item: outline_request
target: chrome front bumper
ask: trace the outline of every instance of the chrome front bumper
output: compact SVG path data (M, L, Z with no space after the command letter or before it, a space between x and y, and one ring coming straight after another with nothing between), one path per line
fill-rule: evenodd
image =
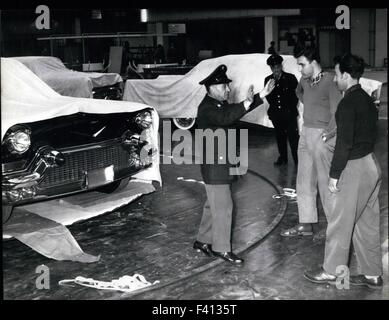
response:
M128 144L128 140L114 139L103 143L75 147L56 151L49 147L44 147L39 150L25 170L16 172L3 173L2 182L2 205L15 205L90 190L130 176L152 165L150 158L142 160L132 144Z

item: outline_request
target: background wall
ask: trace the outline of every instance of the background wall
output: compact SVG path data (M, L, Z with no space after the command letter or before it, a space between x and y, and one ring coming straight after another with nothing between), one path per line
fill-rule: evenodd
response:
M362 57L366 63L371 64L369 53L369 41L370 37L369 30L369 21L370 19L369 10L365 9L351 9L351 17L350 21L351 27L351 52Z
M387 33L387 9L376 9L376 23L375 46L375 65L379 67L384 67L384 59L387 58L387 48L388 44L387 42L388 38Z
M335 8L279 10L252 9L248 10L238 9L231 10L221 9L197 9L190 12L177 9L154 9L154 21L141 23L139 9L94 10L88 9L76 9L72 10L54 9L50 10L51 30L38 30L35 26L36 13L34 8L23 10L0 10L1 20L1 56L52 55L57 56L69 65L81 63L85 52L85 61L99 62L108 60L110 46L122 45L124 41L129 41L132 52L139 53L140 61L144 57L148 57L157 43L163 42L166 55L172 44L177 52L177 62L182 62L185 58L188 64L196 64L199 60L199 50L210 50L214 56L255 52L265 52L269 46L268 39L265 40L265 17L272 18L264 14L280 14L273 21L277 21L278 39L276 46L281 54L293 54L295 39L301 31L307 31L318 45L321 53L324 67L331 67L333 56L350 51L363 57L370 66L383 67L387 54L387 9L351 9L351 30L335 30ZM49 41L38 41L37 37L46 37L52 35L78 35L88 33L109 33L126 32L145 33L168 32L168 23L185 23L186 32L175 37L146 37L142 38L86 40L84 50L81 40L68 40L56 41L51 52ZM308 40L307 44L313 42Z

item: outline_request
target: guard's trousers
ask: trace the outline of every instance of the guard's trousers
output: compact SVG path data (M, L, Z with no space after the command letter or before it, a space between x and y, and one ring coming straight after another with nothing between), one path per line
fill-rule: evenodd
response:
M352 240L356 256L359 274L374 276L382 275L382 261L380 241L380 211L378 197L381 181L381 170L373 152L362 158L354 160L349 160L338 181L339 193L331 193L332 201L332 207L327 217L328 223L326 234L325 255L323 267L328 273L335 274L340 272L338 266L348 266L350 245Z
M197 238L198 241L205 243L212 244L212 250L220 252L231 252L231 234L232 220L233 202L231 193L230 184L215 185L207 184L205 185L207 196L207 200L204 205L202 217Z
M284 160L288 160L287 140L289 140L290 147L292 156L296 165L298 162L298 157L297 152L299 137L297 117L293 116L288 116L290 115L286 112L273 117L271 121L272 121L275 130L278 149L280 157Z
M317 193L319 189L320 196L325 214L327 217L332 200L329 196L328 186L329 172L333 155L336 137L333 137L325 142L320 138L325 129L315 128L310 128L303 126L300 135L298 147L298 168L296 186L297 199L299 218L300 223L318 223L317 200Z

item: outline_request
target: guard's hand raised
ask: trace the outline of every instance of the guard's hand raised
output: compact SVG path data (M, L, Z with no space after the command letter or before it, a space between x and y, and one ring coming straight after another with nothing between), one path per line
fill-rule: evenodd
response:
M254 86L252 85L251 84L248 90L247 96L247 100L251 101L250 102L250 103L253 102L254 98Z
M275 82L274 79L270 79L266 84L262 91L260 93L260 97L263 98L267 96L267 95L271 93L275 86Z

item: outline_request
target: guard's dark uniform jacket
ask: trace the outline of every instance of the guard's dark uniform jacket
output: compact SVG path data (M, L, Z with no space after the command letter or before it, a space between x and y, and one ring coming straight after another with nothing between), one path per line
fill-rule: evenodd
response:
M275 87L273 90L266 98L269 104L268 113L269 119L272 120L276 118L280 114L285 112L289 115L293 117L297 117L298 115L297 105L298 99L296 95L295 90L298 84L296 77L292 74L283 71L281 76L279 80L275 82ZM266 84L269 80L273 78L273 75L270 75L265 78L264 84Z
M203 149L201 171L203 179L206 184L229 184L234 180L235 176L230 174L230 169L234 164L229 163L228 154L228 148L230 144L228 141L228 129L233 129L236 122L246 113L252 110L263 103L262 99L259 98L259 94L254 95L254 100L247 111L244 107L243 102L235 104L230 104L225 101L221 102L207 95L205 97L199 105L197 117L197 124L199 129L210 129L215 132L215 130L220 129L224 131L227 145L225 154L224 152L218 152L218 139L207 139L212 142L214 154L214 160L213 164L207 164L206 161L207 150L211 151L212 150L210 145L206 145L207 140L204 137L203 144ZM220 159L221 156L227 158L225 159ZM224 161L226 163L217 163ZM236 141L236 145L238 145L238 141ZM240 136L236 135L237 139Z
M288 155L287 148L287 140L289 140L291 151L295 164L297 164L298 158L297 152L299 136L297 119L298 113L297 105L298 101L295 90L298 84L296 77L292 74L282 71L281 76L275 83L275 86L273 90L266 98L269 104L268 113L269 118L272 122L275 130L278 148L280 156L275 164L280 164L283 162L287 162ZM273 74L265 78L265 85L269 80L273 78Z

